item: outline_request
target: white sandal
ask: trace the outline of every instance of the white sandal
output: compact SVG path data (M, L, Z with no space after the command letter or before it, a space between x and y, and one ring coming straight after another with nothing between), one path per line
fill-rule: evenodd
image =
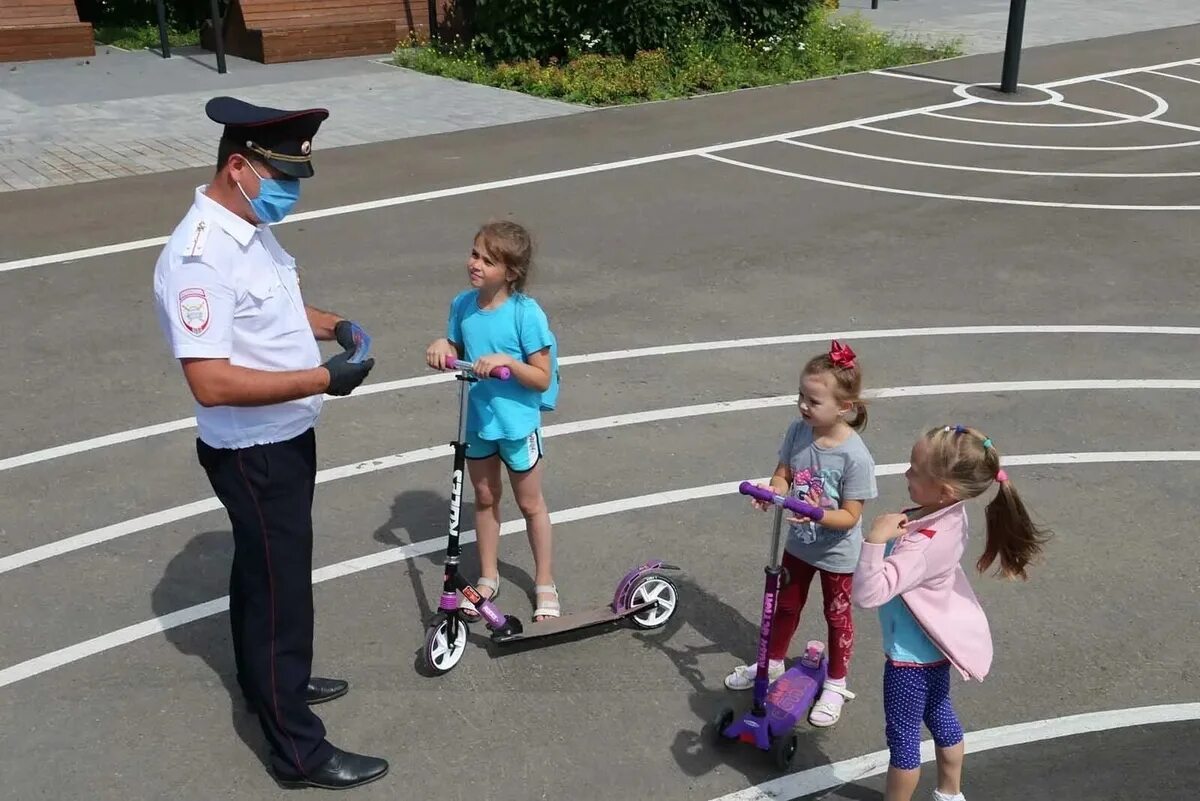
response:
M842 696L846 700L840 705L835 705L827 701L819 701L814 703L809 715L809 723L816 727L830 727L837 723L840 719L841 712L845 705L845 701L853 700L857 696L845 686L824 681L822 691L828 690ZM813 715L818 713L828 716L829 720L817 722L813 720Z
M489 596L482 596L489 600L497 599L499 592L499 576L494 579L482 576L473 584L478 591L486 588L491 591ZM476 622L483 618L473 604L460 594L458 606L463 617L470 622Z
M547 585L535 585L535 601L536 607L534 611L533 618L534 622L539 622L537 617L550 618L558 618L561 614L561 608L556 585L551 584ZM540 594L553 594L554 598L549 601L537 601L536 596Z

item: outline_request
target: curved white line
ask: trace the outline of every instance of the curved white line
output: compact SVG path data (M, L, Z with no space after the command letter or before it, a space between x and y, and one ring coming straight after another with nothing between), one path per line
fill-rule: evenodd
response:
M1089 733L1154 724L1200 720L1200 702L1182 703L1099 711L1006 725L970 732L965 735L966 748L973 753ZM717 798L712 801L772 801L806 797L862 779L882 774L887 771L890 755L886 749L835 763L808 769ZM921 762L926 763L936 759L932 739L921 742Z
M94 655L228 610L228 595L132 625L16 664L0 671L0 687L4 687ZM552 524L558 524L736 493L741 480L644 495L551 512ZM1148 451L1144 452L1088 452L1031 454L1004 456L1004 466L1100 464L1107 463L1200 462L1200 451ZM445 546L444 540L437 538L381 551L313 570L314 584L442 550ZM877 465L876 476L898 475L907 469L907 462ZM501 536L525 530L524 519L503 522ZM465 545L475 541L474 530L461 533L461 543Z
M960 84L953 89L954 94L964 98L974 99L978 102L990 105L1035 107L1049 105L1063 101L1064 97L1061 93L1039 85L1017 84L1018 88L1032 89L1046 93L1047 97L1036 101L1007 99L998 97L972 94L971 89L983 87L994 90L998 88L995 84L977 84Z
M926 112L922 115L952 121L1003 126L1057 128L1090 128L1132 124L1139 119L1128 119L1106 120L1094 122L1073 122L1067 123L1029 122L1006 120L997 120L967 117L936 112ZM1163 112L1167 111L1164 107ZM1151 118L1148 114L1147 119Z
M960 139L928 135L890 129L878 128L868 124L858 124L855 128L884 134L940 142L987 147L1044 150L1085 151L1146 151L1196 146L1200 143L1200 139L1156 145L1107 146L1036 145ZM717 158L709 154L700 154L704 157Z
M1198 126L1161 119L1157 116L1147 118L1137 117L1133 121L1141 121L1149 124L1194 132L1200 132L1200 126ZM1152 99L1155 103L1166 101L1155 93L1143 88L1108 79L1100 79L1100 82L1134 91ZM1064 102L1064 106L1115 117L1129 117L1133 115L1092 107L1072 104Z
M1006 392L1153 389L1200 389L1200 380L1180 379L1086 379L1081 380L1006 381L888 387L863 392L866 399ZM62 539L0 558L0 574L98 544L222 508L217 498L208 498L135 518ZM645 423L792 405L795 401L795 394L676 407L601 417L547 426L542 430L545 438ZM451 455L450 445L437 445L323 470L317 472L316 483L321 484Z
M961 335L1034 334L1085 334L1200 335L1200 327L1174 326L1086 325L996 325L992 326L963 326L843 331L698 342L581 354L559 358L561 365L580 364L741 348L762 347L841 339L857 340ZM104 447L195 427L195 417L190 417L74 442L0 459L0 472L19 467ZM365 385L356 390L350 399L385 392L452 381L453 374L433 374ZM342 400L342 396L326 396L325 401Z
M1003 205L1101 210L1150 211L1200 211L1200 205L1157 206L1152 205L1100 204L1040 201L948 194L905 189L845 181L772 168L712 155L705 155L703 158L761 172L787 177L802 179L847 188L859 189L884 193L944 200L952 200Z
M1007 126L1057 128L1099 127L1128 124L1138 122L1153 122L1168 111L1169 105L1163 97L1144 89L1114 81L1104 80L1109 84L1134 91L1150 98L1155 106L1154 110L1144 115L1137 116L1065 103L1061 95L1053 102L1044 105L1059 105L1065 108L1069 108L1106 116L1119 117L1120 119L1098 122L1059 123L1037 122L1029 122L965 117L937 112L924 112L924 116L929 116L956 121ZM1015 105L1030 105L1028 104L1011 104Z
M910 160L844 150L795 140L782 140L785 144L818 150L851 157L928 168L973 172L1040 177L1105 178L1156 178L1193 177L1200 176L1200 171L1167 173L1099 173L1036 171L980 167L965 165L956 165Z

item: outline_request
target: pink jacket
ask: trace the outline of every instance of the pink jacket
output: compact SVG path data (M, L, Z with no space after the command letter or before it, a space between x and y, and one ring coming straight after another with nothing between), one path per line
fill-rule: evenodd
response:
M852 583L852 602L862 608L877 608L899 595L926 634L966 679L982 680L989 671L993 655L993 647L987 619L960 564L967 538L967 518L965 504L961 502L908 523L905 534L897 539L890 555L885 558L885 545L864 542Z

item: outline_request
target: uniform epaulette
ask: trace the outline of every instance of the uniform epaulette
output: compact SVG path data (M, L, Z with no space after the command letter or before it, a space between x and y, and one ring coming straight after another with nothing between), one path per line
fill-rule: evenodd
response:
M211 223L204 219L199 219L184 242L181 256L185 258L198 258L203 255L209 233L212 227Z

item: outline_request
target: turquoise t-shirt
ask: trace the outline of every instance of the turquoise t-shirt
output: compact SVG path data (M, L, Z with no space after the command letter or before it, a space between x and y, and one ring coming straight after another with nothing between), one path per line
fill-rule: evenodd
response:
M879 613L885 654L894 662L905 663L930 664L943 661L946 657L927 636L899 595L879 607ZM885 544L885 557L891 553L896 541L892 540Z
M477 306L478 290L469 289L456 296L450 305L447 327L447 339L462 346L464 360L472 363L486 355L502 353L524 362L527 356L552 346L553 338L546 314L534 299L521 293L512 294L498 309L482 310ZM525 387L514 378L506 381L486 379L474 383L469 392L467 429L484 440L523 439L541 426L540 391Z

